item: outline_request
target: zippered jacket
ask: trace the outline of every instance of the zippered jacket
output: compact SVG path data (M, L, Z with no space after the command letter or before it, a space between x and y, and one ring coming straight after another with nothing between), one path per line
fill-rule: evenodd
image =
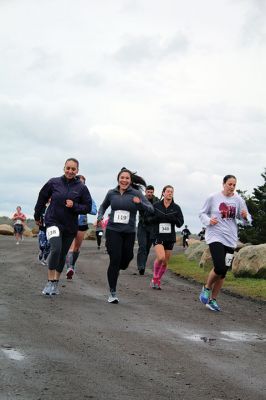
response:
M113 189L109 190L104 200L99 209L97 220L102 220L103 217L106 210L110 205L111 211L108 222L106 228L112 230L119 232L126 232L128 233L136 231L136 215L137 211L145 210L151 213L153 212L153 208L152 204L148 201L141 191L133 188L130 185L127 190L122 194L120 192L118 187ZM117 221L116 217L120 212L128 215L128 222L126 223L114 222ZM139 197L141 201L139 204L133 203L133 197Z
M154 209L154 214L152 224L153 222L152 233L152 238L153 240L157 239L169 242L176 242L176 236L175 227L179 228L183 225L184 221L183 215L180 206L173 202L166 208L164 205L164 200L161 200L153 205Z
M92 200L90 193L86 185L85 185L77 178L70 181L66 179L64 175L60 177L51 178L42 188L39 193L38 199L35 208L34 219L39 222L43 209L49 198L51 198L50 204L45 215L45 223L46 227L57 225L60 231L71 233L76 233L78 230L78 214L86 214L91 212ZM73 207L71 208L66 207L66 200L69 199L73 201Z

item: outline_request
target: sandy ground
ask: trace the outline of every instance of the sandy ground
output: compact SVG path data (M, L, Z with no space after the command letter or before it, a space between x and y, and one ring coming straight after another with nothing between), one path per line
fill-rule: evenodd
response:
M219 313L211 312L198 301L200 286L181 279L168 271L165 276L161 292L149 288L153 254L151 254L146 275L141 277L137 273L134 259L128 270L121 273L118 288L118 293L121 301L118 305L108 304L106 274L108 257L103 250L97 251L95 242L85 242L78 262L78 271L73 280L68 283L63 272L60 284L60 295L51 298L40 294L46 281L46 268L37 262L37 239L26 239L17 247L12 237L0 236L1 299L0 304L0 400L14 399L37 400L127 399L150 400L162 399L207 400L261 400L266 398L266 351L266 320L265 305L225 294L220 295L220 301L223 311Z

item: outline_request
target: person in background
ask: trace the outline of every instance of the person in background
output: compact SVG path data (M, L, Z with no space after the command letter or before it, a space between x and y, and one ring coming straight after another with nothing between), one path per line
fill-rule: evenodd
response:
M173 198L174 192L174 188L170 185L166 185L162 191L161 200L153 205L154 207L152 234L153 245L156 253L156 257L153 268L153 277L150 286L154 289L161 289L161 279L166 271L169 260L172 254L172 250L176 241L176 236L175 227L179 228L183 225L184 221L183 215L180 206L175 203Z
M239 220L244 224L248 224L251 220L245 201L235 192L237 179L234 175L226 175L223 179L223 190L208 197L199 214L200 221L206 226L206 231L205 238L210 250L214 266L208 275L206 283L203 287L199 297L200 302L212 311L220 311L221 309L217 302L218 295L222 287L228 270L232 265L234 250L237 244L238 236L237 220Z
M101 221L106 210L111 206L111 211L106 230L106 243L110 261L107 274L110 292L108 299L108 303L118 303L119 301L116 292L117 283L120 270L126 270L134 255L133 251L135 242L136 218L137 211L145 210L153 212L153 206L141 192L141 186L146 186L144 179L132 172L126 168L122 168L118 174L117 178L118 184L115 188L108 191L104 200L99 209L97 220Z
M146 265L147 260L152 243L151 234L152 226L150 223L151 214L144 210L139 211L139 219L137 231L138 246L137 261L137 267L140 275L144 275L145 271ZM145 191L145 196L152 205L160 200L154 195L154 187L151 185L147 185Z
M13 214L12 219L14 222L14 233L16 241L16 244L19 245L19 242L22 240L23 236L24 227L26 219L26 217L24 213L22 213L21 205L16 207L16 212Z
M73 241L66 257L66 268L67 266L66 276L68 280L72 279L74 274L76 271L76 262L79 256L82 243L84 239L85 234L88 229L88 222L87 215L81 214L78 217L78 231ZM92 198L92 205L91 210L89 214L93 215L97 215L97 208L95 203ZM82 175L76 175L85 186L86 178Z
M96 224L96 228L95 226L96 231L96 235L97 247L99 251L101 247L101 243L104 231L103 225L103 221L97 221Z
M188 228L186 224L185 227L181 232L181 233L183 237L183 248L186 249L184 248L188 247L188 241L189 237L191 234L191 233Z
M50 245L50 254L48 258L48 280L42 292L45 295L56 295L60 293L58 287L60 276L64 267L67 253L78 230L78 215L82 214L86 214L91 211L92 201L90 193L87 187L75 176L78 174L79 166L78 160L74 158L68 158L65 163L63 176L51 178L40 190L37 202L35 206L34 218L37 225L41 225L41 214L45 205L50 197L50 204L45 215L46 232Z
M38 236L39 250L38 259L41 264L46 266L47 264L47 260L50 250L50 244L47 238L46 231L45 221L44 220L46 211L49 205L50 201L50 199L49 199L45 206L40 218L39 231Z
M205 227L202 227L202 228L198 235L200 239L200 241L204 241L205 239L205 229L206 231Z

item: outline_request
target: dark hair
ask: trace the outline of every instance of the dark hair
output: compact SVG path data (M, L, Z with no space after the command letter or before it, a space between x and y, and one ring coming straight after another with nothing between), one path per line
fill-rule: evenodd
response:
M162 199L164 197L163 194L167 188L172 188L174 190L173 186L171 185L168 185L164 186L164 188L162 190L161 198L159 199Z
M227 181L228 180L232 178L236 180L236 177L233 175L226 175L223 179L223 183L224 185Z
M120 170L120 171L117 176L117 181L119 181L119 178L122 173L125 172L129 173L129 174L131 178L131 186L136 189L139 190L143 189L143 187L146 187L146 183L144 179L136 174L136 172L133 172L128 169L124 167Z
M153 190L154 192L154 186L152 185L147 185L146 188L146 190Z
M85 180L83 181L86 182L86 179L84 175L79 174L79 175L76 176L77 178Z
M79 161L77 159L73 158L68 158L65 162L65 166L68 161L72 161L76 163L78 168L79 168Z

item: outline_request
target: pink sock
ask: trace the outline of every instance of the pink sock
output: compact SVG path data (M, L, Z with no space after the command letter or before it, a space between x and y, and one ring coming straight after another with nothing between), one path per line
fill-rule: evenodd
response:
M158 279L159 277L160 281L167 268L167 266L163 264L161 264L160 267L158 274Z
M153 279L155 280L159 279L159 274L161 267L161 263L159 261L155 260L153 270Z

